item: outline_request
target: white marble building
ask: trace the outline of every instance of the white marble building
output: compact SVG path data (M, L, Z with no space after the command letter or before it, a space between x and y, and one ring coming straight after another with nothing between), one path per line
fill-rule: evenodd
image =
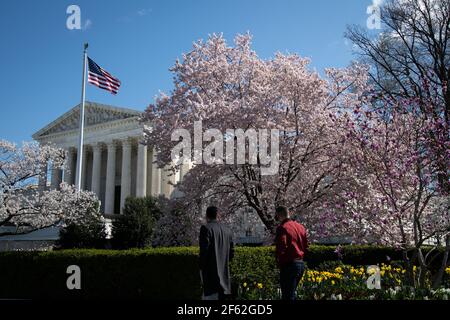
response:
M85 109L84 156L82 171L82 188L96 193L102 204L101 210L106 216L121 213L126 196L134 196L141 197L147 195L172 197L175 193L172 183L178 182L189 168L187 164L175 175L171 174L166 170L158 168L153 162L155 156L154 151L139 142L142 136L143 126L138 120L141 112L139 111L91 102L86 102ZM79 134L79 104L31 136L41 144L51 143L67 150L67 161L68 171L53 170L50 163L48 169L51 173L49 177L50 181L40 181L41 188L57 188L62 181L74 185Z
M94 191L102 202L101 210L107 218L108 229L115 214L120 214L126 196L163 195L170 198L177 196L177 191L171 183L177 183L191 167L185 164L177 174L171 175L168 171L159 168L153 163L154 151L139 143L142 136L143 126L139 122L140 111L91 102L86 102L84 142L85 154L82 171L82 189ZM34 134L32 138L42 144L50 143L67 150L68 162L68 170L64 172L60 170L53 170L50 162L47 169L49 173L46 179L39 182L40 188L57 188L63 180L74 185L79 134L79 104ZM59 227L35 231L29 234L5 236L0 238L0 251L9 250L46 250L52 247L59 236ZM232 228L237 243L262 243L264 236L264 227L261 223L255 223L254 213L245 209Z

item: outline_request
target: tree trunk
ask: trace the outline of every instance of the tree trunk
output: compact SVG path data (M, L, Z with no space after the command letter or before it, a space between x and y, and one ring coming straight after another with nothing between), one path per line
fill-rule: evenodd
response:
M425 288L426 282L426 277L428 272L428 268L423 255L421 248L417 248L418 258L419 264L420 268L419 266L418 284L419 288Z
M273 215L271 215L263 210L261 209L254 208L257 212L258 215L265 226L272 236L275 236L276 232L277 224L275 219Z
M415 284L415 280L413 268L414 268L414 263L416 259L417 254L415 250L413 251L412 256L410 259L408 256L408 250L404 249L402 254L406 269L406 282L409 286L413 287L417 286Z
M445 252L444 252L440 268L434 279L432 287L435 290L439 288L442 282L446 266L447 266L448 259L450 250L450 236L446 236L446 243Z

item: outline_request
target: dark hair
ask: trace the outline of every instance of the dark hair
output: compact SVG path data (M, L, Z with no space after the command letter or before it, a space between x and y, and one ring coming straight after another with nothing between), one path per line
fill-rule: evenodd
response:
M282 215L287 217L288 215L288 209L284 206L280 206L275 209L276 213L281 214L282 214Z
M211 219L215 219L217 218L217 214L218 210L217 207L213 206L211 206L207 208L206 213L207 218Z

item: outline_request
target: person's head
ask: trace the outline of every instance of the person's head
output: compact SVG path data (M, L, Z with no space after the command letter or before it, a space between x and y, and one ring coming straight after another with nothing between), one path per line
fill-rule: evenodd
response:
M211 206L207 208L206 213L206 220L208 221L215 220L217 219L218 211L217 207L213 206Z
M280 223L289 217L288 209L284 206L279 206L275 209L275 214L276 218Z

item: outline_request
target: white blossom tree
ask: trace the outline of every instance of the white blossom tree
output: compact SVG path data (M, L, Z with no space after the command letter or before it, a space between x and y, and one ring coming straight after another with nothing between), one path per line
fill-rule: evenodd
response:
M36 143L25 143L20 147L13 143L0 139L0 226L14 226L15 231L0 231L0 235L28 233L35 230L57 225L63 226L68 223L81 222L90 215L100 216L98 200L94 193L85 191L78 192L73 186L62 183L57 190L42 190L37 186L39 179L47 176L47 164L51 163L54 168L62 169L64 167L65 155L64 150L47 145L41 146Z

